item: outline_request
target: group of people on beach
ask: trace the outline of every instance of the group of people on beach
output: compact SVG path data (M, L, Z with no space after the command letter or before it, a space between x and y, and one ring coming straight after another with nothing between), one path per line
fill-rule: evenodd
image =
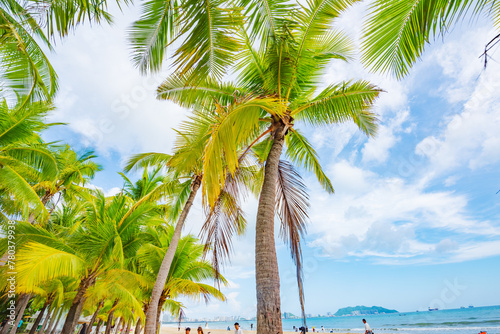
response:
M235 329L235 334L243 334L243 330L240 328L239 323L236 322L234 325ZM197 329L197 334L204 334L203 330L201 326L200 325ZM186 327L185 332L185 334L190 334L191 329L190 327ZM230 328L228 325L228 330L229 332ZM253 324L251 326L253 329ZM210 332L206 333L209 334L210 334ZM207 325L206 328L208 328Z
M365 333L363 334L374 334L371 328L367 322L366 319L362 319L362 322L364 323L365 329ZM309 331L308 327L304 327L304 326L298 328L294 326L293 325L293 330L294 328L295 332L301 331L299 332L304 333L309 332ZM317 331L315 326L312 327L313 332L325 332L325 330L324 326L321 326L321 329L318 330ZM330 333L333 333L333 330L330 330Z
M367 322L366 319L361 319L364 324L365 328L365 333L363 334L374 334L370 326ZM240 327L239 323L237 321L234 325L235 330L234 334L243 334L243 330ZM308 332L308 327L304 327L296 328L295 326L293 327L296 332L301 331L299 332L304 333ZM204 334L203 330L201 326L199 326L197 330L197 334ZM185 334L190 334L191 329L190 327L186 327L185 332ZM321 333L325 330L323 326L321 326ZM313 328L313 332L316 332L316 329L314 325ZM230 331L230 327L228 325L227 330ZM253 324L251 324L251 329L253 329ZM206 325L206 328L208 328L208 325ZM331 334L334 331L330 331ZM210 332L206 333L210 334Z

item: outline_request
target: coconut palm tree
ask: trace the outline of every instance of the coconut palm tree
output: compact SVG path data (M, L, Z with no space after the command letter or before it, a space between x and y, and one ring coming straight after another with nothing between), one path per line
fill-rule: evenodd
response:
M195 112L189 120L181 124L173 155L158 153L146 153L133 156L124 170L129 171L134 168L153 166L167 168L174 179L179 181L178 189L168 205L169 220L176 221L175 230L159 269L146 314L145 333L154 334L158 327L157 320L158 306L171 268L181 235L182 228L191 208L202 181L207 175L203 173L203 152L206 147L210 128L217 120L204 113ZM250 179L248 169L240 168L237 173L238 177L233 177L227 182L228 186L218 199L223 205L216 205L213 210L209 210L208 219L204 225L206 250L210 247L217 253L227 254L230 250L230 235L243 233L246 223L239 202L238 190ZM216 256L215 267L216 279L218 276L218 264ZM217 237L222 237L225 242L217 242ZM239 159L244 159L245 151Z
M31 215L45 221L48 217L48 212L44 204L33 187L34 184L43 180L52 180L57 174L58 168L56 158L40 138L40 132L50 126L43 121L47 114L52 108L50 104L43 102L32 103L21 107L22 97L19 104L13 108L9 107L6 101L0 102L0 195L0 205L1 213L0 220L6 221L6 215L22 214L25 218Z
M242 47L232 70L237 76L237 83L223 82L209 78L193 83L190 74L175 74L164 82L158 89L158 98L173 101L184 107L205 110L208 102L212 102L212 111L219 119L211 129L203 161L203 188L209 203L213 208L221 191L224 187L227 174L232 174L237 170L239 163L237 146L258 146L265 162L264 178L260 194L256 230L257 329L263 333L282 333L278 270L274 236L274 218L277 213L282 223L282 234L289 242L293 259L297 265L299 289L302 305L300 237L304 232L307 217L304 190L296 172L289 163L280 161L283 149L292 162L314 173L325 190L333 193L333 187L319 163L317 154L306 138L297 128L296 123L300 122L313 126L327 126L352 120L365 134L372 136L376 130L376 118L370 109L380 90L365 80L333 83L320 91L321 78L331 60L347 61L350 56L350 46L348 38L338 31L332 29L333 21L355 1L311 0L302 6L286 1L243 1L240 5L246 8L245 19L248 23L240 29L239 34Z
M179 318L183 306L175 300L181 296L185 296L197 299L203 297L207 303L211 297L225 301L224 295L217 289L202 282L217 279L225 285L227 282L208 261L202 259L204 247L197 239L190 235L180 238L168 276L158 303L156 318L156 324L159 326L161 311L165 309ZM145 242L137 252L137 258L142 270L144 276L148 277L151 282L155 282L165 254L169 248L174 232L174 228L171 224L167 226L147 227L142 238Z
M140 204L121 194L108 199L97 190L84 206L85 211L81 213L79 224L72 234L63 234L66 230L60 235L56 232L52 232L42 227L21 222L17 226L19 247L17 256L18 282L29 288L43 281L49 280L62 276L74 277L79 279L79 286L68 313L62 330L63 334L72 333L75 327L87 297L86 293L90 287L95 285L97 280L103 278L111 269L119 270L123 268L126 259L134 255L141 242L137 237L143 225L156 224L163 222L156 211L156 206L145 201Z
M490 18L496 27L500 30L500 2L492 0L479 0L475 1L467 0L448 1L442 0L377 0L371 5L364 31L363 44L363 55L362 60L373 70L391 74L399 78L406 76L411 67L420 57L424 51L426 44L430 43L432 39L445 34L455 24L460 20L468 16L475 17L486 16ZM485 48L485 66L488 58L487 53L500 39L500 34L492 38Z
M93 160L96 156L93 151L85 151L79 154L71 149L69 145L64 145L60 146L52 146L51 149L57 162L58 168L58 172L55 178L51 180L44 180L33 186L39 192L42 203L47 204L57 195L59 195L58 202L64 195L65 201L71 201L77 196L86 191L86 188L82 188L94 177L96 172L102 170L102 167ZM56 202L51 210L53 212Z

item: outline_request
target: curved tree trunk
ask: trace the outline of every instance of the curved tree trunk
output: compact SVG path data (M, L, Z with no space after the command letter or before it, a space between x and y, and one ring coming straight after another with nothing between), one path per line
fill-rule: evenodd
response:
M106 329L104 330L104 334L109 334L111 333L111 329L113 326L113 314L110 313L108 316L108 320L106 322Z
M109 334L111 333L111 329L113 320L114 309L117 304L118 304L118 300L115 300L111 308L107 318L105 334Z
M40 323L46 310L49 304L48 302L45 302L36 319L29 333L29 334L33 334L36 332L37 328Z
M7 322L0 333L1 334L5 334L9 332L9 327L10 329L10 333L13 334L17 331L17 327L19 324L24 314L25 309L32 295L28 294L20 294L17 301L15 311L16 318L13 327L9 326L9 322Z
M105 334L110 334L111 332L113 321L113 311L112 311L108 314L108 318L106 324Z
M94 284L95 279L92 275L82 279L79 285L77 293L74 299L66 317L65 322L61 331L61 334L73 334L79 318L81 314L84 303L86 299L85 294L88 288Z
M95 312L94 313L92 317L89 325L87 329L85 334L90 334L92 330L93 325L96 320L98 314L104 303L104 301L100 301Z
M132 323L132 319L133 318L129 319L125 328L124 334L129 334L131 325Z
M95 334L99 334L99 331L103 321L101 320L103 319L99 319L97 324Z
M54 310L51 310L50 307L46 317L38 334L43 334L45 331L47 327L48 323L49 320L55 316L55 308ZM52 311L52 313L50 312Z
M55 309L53 313L48 326L46 330L46 332L50 334L50 332L51 332L55 322L58 318L61 311L60 309ZM42 334L41 332L40 334Z
M199 175L194 178L192 185L191 192L178 220L170 243L161 265L152 293L148 309L146 315L144 334L155 334L157 329L156 318L157 320L158 303L162 294L169 272L181 235L182 228L193 203L195 197L201 183L202 176Z
M139 318L135 327L135 329L134 334L140 334L142 330L142 323L140 318Z
M119 334L120 332L120 330L124 321L123 317L121 317L118 322L115 329L115 334Z
M161 327L160 318L162 310L166 300L166 296L163 294L162 294L158 303L158 308L156 320L157 326L157 334L161 333Z
M282 334L282 328L280 302L280 287L278 267L275 246L274 228L275 208L275 199L276 187L278 176L278 167L281 153L283 148L285 131L285 127L282 123L277 125L273 137L273 143L266 161L264 179L259 201L256 224L255 255L256 280L257 300L257 332L260 334Z
M63 308L61 307L60 313L59 314L57 318L57 320L55 324L49 333L50 334L55 334L57 327L64 312Z

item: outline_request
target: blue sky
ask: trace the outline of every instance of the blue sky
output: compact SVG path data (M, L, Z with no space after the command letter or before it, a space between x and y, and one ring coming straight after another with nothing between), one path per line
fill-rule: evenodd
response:
M336 190L336 195L325 194L310 174L303 173L311 195L310 222L303 250L304 258L306 305L308 313L335 312L339 307L359 305L378 305L403 311L422 310L428 307L453 308L470 305L499 305L500 247L500 180L500 101L499 54L491 53L492 58L486 71L479 56L487 42L495 35L491 25L486 21L470 25L460 25L447 35L444 43L439 40L429 48L410 76L401 81L369 73L357 62L332 64L324 78L324 84L344 80L362 78L374 82L386 91L377 102L376 109L382 123L377 138L368 140L351 124L313 130L299 125L312 141L320 154L322 163ZM143 78L131 64L125 30L137 15L137 9L129 8L122 13L115 11L115 24L111 27L81 27L57 46L51 58L60 78L60 92L50 121L67 122L67 126L54 128L44 135L47 140L64 140L77 149L94 148L104 169L92 183L109 194L117 193L122 185L118 172L126 158L135 153L153 151L170 152L174 135L173 129L187 114L172 103L154 100L154 90L168 72L168 68L158 75ZM231 283L224 291L229 299L226 303L215 302L207 304L185 300L188 317L210 317L220 315L254 316L255 310L254 249L256 199L250 198L245 202L248 224L247 234L236 240L233 260L224 270ZM299 313L299 306L293 266L286 247L278 240L283 311ZM338 24L357 41L366 4L361 4L349 11ZM189 217L185 231L197 235L203 219L199 198Z

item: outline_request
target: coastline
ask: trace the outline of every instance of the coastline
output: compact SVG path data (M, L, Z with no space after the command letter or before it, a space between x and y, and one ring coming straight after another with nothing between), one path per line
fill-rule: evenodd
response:
M180 330L177 329L179 328L174 327L170 327L162 326L161 329L161 334L185 334L185 326L181 326ZM212 329L208 328L208 329L203 328L204 334L234 334L234 328L233 328L229 331L226 329ZM256 330L246 330L246 329L242 331L245 334L256 334ZM297 334L297 332L291 331L283 331L284 334ZM196 334L196 328L192 327L190 333L192 334ZM334 333L337 334L348 334L346 333ZM311 331L307 332L310 333L314 333Z

